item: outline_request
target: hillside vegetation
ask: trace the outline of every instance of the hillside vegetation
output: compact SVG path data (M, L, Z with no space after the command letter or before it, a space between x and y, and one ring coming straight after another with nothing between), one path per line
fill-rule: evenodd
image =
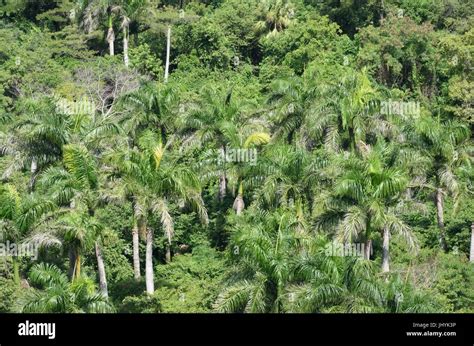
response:
M0 312L122 312L155 313L178 312L394 312L474 312L474 201L473 197L474 1L463 0L0 0Z

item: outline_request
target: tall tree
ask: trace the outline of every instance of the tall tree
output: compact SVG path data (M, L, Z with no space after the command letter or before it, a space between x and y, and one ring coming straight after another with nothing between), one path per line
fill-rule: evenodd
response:
M22 195L13 184L0 184L0 235L2 240L9 241L15 244L18 248L21 242L25 241L27 237L34 227L43 221L42 217L54 210L56 206L52 201L41 196L34 194ZM19 260L17 256L12 256L13 277L16 284L20 285L20 273Z
M160 135L148 130L143 133L138 141L138 146L130 149L126 147L118 153L115 160L119 173L123 178L125 189L134 196L135 204L135 214L140 218L142 226L146 233L146 269L145 267L147 293L152 294L154 290L153 255L153 243L154 233L152 228L148 226L148 218L150 212L158 213L167 241L166 260L171 261L171 249L174 232L173 218L170 211L170 204L173 200L186 202L197 211L201 219L207 223L207 213L200 194L200 182L190 166L180 162L178 157L169 149L171 142L163 144Z
M417 250L417 241L410 228L403 220L400 210L400 204L402 200L402 194L406 191L408 180L402 168L394 164L396 152L388 145L380 141L373 147L359 141L359 149L361 156L352 154L341 157L340 163L344 169L335 182L334 191L326 205L326 211L317 217L320 225L329 224L330 216L338 218L337 230L341 239L345 242L357 239L364 242L365 259L370 259L372 248L372 240L375 232L379 232L383 239L383 249L382 268L384 272L389 271L389 246L391 234L399 234L406 242L410 249Z
M437 220L439 231L439 242L442 249L447 252L448 247L445 234L444 207L444 200L446 195L451 195L457 205L461 191L461 185L459 179L460 168L464 166L470 166L472 162L470 136L470 132L468 128L465 124L454 121L449 121L443 122L430 116L422 116L415 122L415 131L421 136L421 142L418 147L432 160L432 166L428 176L429 180L425 187L432 189L434 192L434 198L437 214Z
M115 53L115 46L114 17L120 8L118 4L118 0L82 0L78 2L79 8L79 14L80 26L88 33L90 33L98 28L102 20L106 20L107 30L106 40L109 47L109 53L112 57Z
M265 0L261 2L261 12L262 16L261 20L257 22L256 27L257 32L265 33L268 38L275 35L290 25L292 19L295 13L295 9L291 2L287 0Z
M69 144L64 146L63 167L52 167L45 171L41 178L42 186L49 190L52 197L59 205L67 206L72 212L57 220L59 228L64 234L64 241L70 248L70 270L72 281L78 280L81 276L81 264L83 251L94 246L96 254L101 292L104 296L108 296L106 276L101 248L102 244L101 239L103 227L95 218L95 212L101 201L99 168L96 161L83 144Z

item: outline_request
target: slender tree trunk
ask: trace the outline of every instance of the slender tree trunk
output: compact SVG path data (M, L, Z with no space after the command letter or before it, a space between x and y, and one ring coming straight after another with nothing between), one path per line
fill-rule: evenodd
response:
M166 231L167 240L166 249L166 262L169 263L171 262L172 256L171 252L172 238L172 231L168 229Z
M171 244L169 241L166 246L166 262L169 263L171 262L171 257L172 259L171 252Z
M75 253L73 249L71 247L68 252L69 260L69 265L68 276L71 282L74 278L75 266L76 262Z
M125 24L124 26L123 29L123 44L124 60L125 66L128 67L129 65L129 57L128 55L129 43L128 28Z
M75 263L74 276L73 274L74 280L80 278L81 274L81 256L76 250L76 255L75 259L76 259Z
M226 195L227 185L225 165L226 165L226 149L224 145L222 145L220 150L221 150L222 161L223 169L221 174L219 178L219 201L222 203Z
M170 55L170 47L171 41L170 43L171 37L171 26L168 26L167 31L167 40L166 55L165 74L164 78L164 82L167 82L168 80L169 73Z
M444 213L443 202L443 193L442 191L439 187L436 191L436 201L437 215L437 219L439 230L439 239L440 245L443 251L447 251L447 245L445 237Z
M234 202L233 207L236 212L237 215L240 215L242 212L245 206L245 204L243 198L243 183L241 179L238 180L240 180L237 197L236 198Z
M133 254L133 258L134 274L135 279L139 279L141 275L140 272L140 268L139 247L139 239L138 228L136 224L135 222L135 224L132 231Z
M372 249L372 241L373 240L369 239L365 241L364 253L365 251L364 257L366 260L370 260Z
M226 191L227 187L226 182L226 176L225 172L226 171L222 172L219 178L219 200L222 202L224 199L226 195Z
M382 260L382 273L386 273L390 271L389 262L389 254L390 236L389 227L385 226L383 231Z
M471 226L471 235L470 252L470 262L473 263L474 263L474 221Z
M99 277L99 285L101 293L106 297L108 297L108 290L106 277L105 266L100 245L98 241L96 241L95 244L95 248L97 260L98 269Z
M115 35L113 27L112 18L113 17L109 16L108 21L108 30L106 39L109 45L109 52L110 56L114 56L114 45Z
M31 163L30 170L31 175L29 185L30 190L33 191L35 183L37 168L37 161L34 159L33 158Z
M146 274L146 290L148 294L153 294L154 292L154 284L153 261L153 231L149 228L146 233L146 266L145 270Z
M36 173L37 169L37 162L34 158L31 163L30 171L33 176Z

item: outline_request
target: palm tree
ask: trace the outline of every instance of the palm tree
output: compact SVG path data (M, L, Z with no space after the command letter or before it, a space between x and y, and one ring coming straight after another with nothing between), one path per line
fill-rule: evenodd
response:
M109 46L109 53L112 57L115 52L114 46L115 38L115 34L113 26L113 20L116 13L120 8L118 5L118 0L78 0L80 26L88 33L90 33L94 30L96 30L104 16L106 17L107 27L107 34L106 39Z
M123 31L123 48L124 62L125 66L129 67L129 56L128 52L129 46L129 36L131 23L132 24L136 23L139 17L143 14L148 1L146 0L122 0L116 4L115 8L115 12L120 16L121 20L121 27Z
M71 123L72 119L65 114L58 111L54 98L48 97L44 97L39 99L33 98L21 99L18 103L18 110L20 113L20 117L14 121L14 126L11 133L0 138L0 152L11 157L9 166L4 170L3 179L9 178L13 172L17 171L26 167L30 168L31 175L30 184L30 188L33 189L36 176L42 169L55 162L61 159L62 153L62 146L70 139Z
M64 168L60 167L52 167L46 170L40 179L43 188L48 189L51 196L59 205L68 205L73 211L58 220L58 226L64 233L64 239L70 250L70 275L73 281L81 277L81 255L84 250L95 244L96 256L99 272L99 281L103 295L108 296L106 276L101 248L101 236L103 228L94 218L95 211L100 202L100 177L97 163L84 145L78 144L68 144L63 147L64 154L63 161Z
M43 216L54 210L56 206L53 202L48 199L43 198L33 194L23 195L19 192L15 186L11 184L0 184L0 233L2 239L14 242L19 246L21 241L25 241L29 232L42 221ZM20 282L19 262L17 257L13 255L12 260L14 276L14 280L19 286Z
M34 265L31 269L29 276L30 282L39 289L29 293L20 300L20 311L24 313L101 313L114 312L114 308L101 293L95 293L95 288L93 282L85 278L79 280L72 283L69 282L67 277L55 265L41 263Z
M288 289L289 303L290 310L296 312L347 312L351 313L382 312L384 303L383 288L377 280L374 269L371 262L365 261L356 256L342 256L325 252L333 245L323 238L316 237L307 251L296 259L293 283Z
M327 156L320 150L309 152L302 147L279 143L273 143L265 147L262 154L259 158L258 163L254 170L255 177L260 177L249 182L256 187L255 193L258 205L268 208L272 208L280 206L285 206L294 209L301 229L306 227L307 220L305 213L313 208L314 196L320 193L325 184L326 180L324 170L327 163Z
M297 76L275 81L271 87L269 102L273 114L271 118L275 124L274 137L285 139L289 143L297 143L310 149L322 145L329 151L337 152L342 149L356 150L356 141L361 140L366 140L366 133L383 133L383 129L391 124L387 121L381 118L377 111L377 94L370 81L366 69L360 72L346 71L344 78L329 81L322 79L314 69L308 69L301 77Z
M179 126L182 132L188 136L187 142L194 143L198 143L202 145L210 144L213 148L217 148L225 158L227 154L227 146L230 141L227 136L229 127L234 130L230 135L236 135L235 124L241 123L246 121L243 115L245 109L243 105L236 102L232 95L232 90L225 93L219 90L212 88L204 88L201 94L200 103L187 112L180 121ZM223 201L227 192L227 185L228 179L226 169L226 165L224 164L219 177L219 200Z
M294 15L294 8L290 1L286 0L265 0L261 2L261 11L263 18L256 24L256 28L257 32L267 33L266 34L267 37L273 36L289 26Z
M315 101L317 89L313 79L305 75L301 77L297 76L273 82L271 86L271 93L268 102L272 110L272 121L275 123L274 136L278 138L282 138L291 143L295 140L304 124L309 112L314 109L313 102Z
M284 308L283 304L286 292L286 288L292 274L293 265L291 260L297 250L300 243L304 241L301 234L295 231L294 214L280 210L272 212L266 212L253 208L239 218L234 226L230 249L232 255L236 262L236 269L228 280L227 286L220 294L215 303L215 310L222 312L256 312L260 313L271 312L283 312Z
M146 82L137 90L123 96L120 102L126 110L123 117L120 122L123 129L132 139L140 137L142 131L150 126L159 128L164 142L175 131L176 115L179 109L178 90L170 85L162 85L152 82Z
M237 192L233 207L237 214L237 215L241 214L245 206L243 195L244 191L243 190L244 182L245 178L249 176L249 171L251 171L251 167L249 167L250 163L243 163L247 169L242 169L242 165L238 165L236 177L237 185ZM239 140L240 146L236 146L236 145L232 143L232 147L237 148L241 148L248 152L251 148L259 145L266 144L270 141L270 135L265 132L262 131L258 132L254 132L250 134L246 137L244 141ZM254 160L257 160L256 156ZM256 150L255 148L252 149Z
M362 155L347 154L342 157L340 163L343 168L343 172L335 181L334 192L327 202L325 212L317 216L319 225L324 226L332 218L339 219L337 230L341 238L346 242L358 238L365 242L365 259L370 259L372 247L372 239L375 232L380 232L383 239L383 256L382 263L384 272L389 271L389 244L391 234L395 233L401 235L411 249L416 250L417 246L415 238L409 226L405 224L401 217L400 208L402 201L402 193L406 191L408 180L402 169L394 165L396 151L380 139L373 147L359 141L359 151Z
M169 204L172 200L186 202L197 211L203 221L207 223L207 213L200 194L200 185L197 177L190 166L179 161L179 157L170 149L171 141L164 145L159 134L154 133L149 130L144 132L138 141L138 146L131 149L125 148L120 151L114 160L118 167L118 174L122 177L125 193L133 196L135 204L135 213L146 233L146 283L147 293L152 294L154 290L153 255L153 229L147 226L149 212L158 213L167 241L166 261L171 261L171 252L172 238L174 233L173 218L170 212Z
M470 167L472 160L472 145L470 142L470 132L465 124L454 121L441 122L430 116L421 116L415 124L415 132L420 135L422 141L418 145L425 155L431 158L432 162L432 168L428 175L432 183L423 185L435 191L435 202L437 213L437 220L439 231L439 240L441 248L447 252L447 244L445 236L444 213L444 197L450 194L453 198L456 206L462 191L459 179L459 174L463 167Z
M120 130L113 117L105 116L95 116L94 111L91 107L84 107L83 109L69 110L65 107L58 106L64 101L56 96L38 98L27 98L19 101L19 111L21 115L15 121L11 133L7 134L0 134L0 154L7 155L11 158L8 165L2 175L2 179L7 179L16 171L29 167L31 172L30 189L33 190L37 176L46 168L62 160L63 154L63 145L74 142L81 142L94 147L103 146L105 138L109 138L111 134L118 134Z
M370 81L367 71L364 68L361 72L350 71L341 79L327 82L319 83L315 92L315 99L311 105L311 111L305 124L308 129L306 136L315 137L322 140L326 149L336 151L343 149L354 152L357 148L356 144L359 140L367 141L367 134L382 135L387 136L387 128L393 127L392 123L382 118L378 111L378 96ZM308 71L309 79L313 75L312 71Z

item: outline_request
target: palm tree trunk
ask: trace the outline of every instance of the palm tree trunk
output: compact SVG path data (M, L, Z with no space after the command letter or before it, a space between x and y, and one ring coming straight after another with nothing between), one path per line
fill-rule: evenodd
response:
M367 239L365 243L364 252L364 257L366 260L370 260L370 258L372 250L372 241L371 239Z
M31 174L34 175L36 173L37 169L37 161L34 159L32 159L30 170Z
M225 145L222 145L220 150L220 154L222 157L222 161L223 169L221 174L219 178L219 201L222 203L226 195L227 186L226 183L227 182L226 177L225 165L226 163L226 149Z
M108 297L108 290L106 277L105 266L103 259L102 252L100 245L98 241L96 241L95 244L95 248L97 260L98 269L99 277L99 284L100 290L103 296Z
M129 65L129 58L128 54L129 44L128 27L124 25L123 30L123 44L124 62L126 67L130 66Z
M109 16L108 21L108 30L106 39L109 45L109 54L112 56L114 56L114 45L115 35L113 27L112 18L112 16Z
M474 263L474 221L471 226L471 235L470 252L470 262L473 263Z
M167 40L166 57L165 72L164 81L167 82L168 80L169 73L170 55L170 46L171 30L171 26L168 26L167 31Z
M439 230L439 239L440 245L443 251L447 251L447 245L445 237L444 213L443 204L443 193L442 191L439 187L436 191L436 201L437 215L437 219Z
M146 233L146 266L145 270L146 282L146 290L148 294L153 294L154 292L154 284L153 261L153 231L149 228Z
M169 241L166 246L166 261L167 263L171 262L171 244Z
M386 273L390 271L389 262L389 253L390 235L389 228L385 225L383 232L382 256L382 273Z
M219 200L222 202L224 199L226 195L226 188L227 190L226 181L226 176L225 171L220 175L219 180Z
M234 202L233 207L236 212L237 215L240 215L242 212L245 206L245 204L243 198L243 183L241 179L238 180L240 180L237 197L236 198Z
M30 190L33 191L35 182L35 175L37 171L37 161L34 159L33 158L31 162L30 171L31 175L29 185Z
M76 263L76 257L75 252L71 247L69 250L69 265L68 276L71 282L72 281L74 280L75 265Z
M133 258L134 274L135 279L139 279L141 275L140 272L140 268L139 247L139 237L138 228L136 224L135 224L132 231L133 254Z
M75 263L74 276L73 274L74 280L80 278L81 274L81 256L76 250L76 259Z

